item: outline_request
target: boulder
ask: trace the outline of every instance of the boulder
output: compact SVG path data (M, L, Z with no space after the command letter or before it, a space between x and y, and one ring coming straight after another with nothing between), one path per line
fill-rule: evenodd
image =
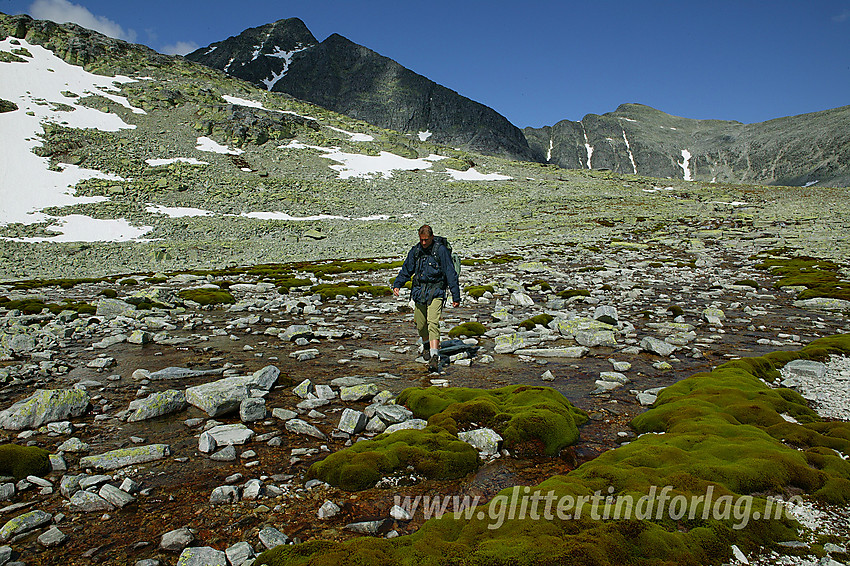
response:
M675 346L657 338L647 336L641 340L640 345L643 349L665 357L670 355L678 349Z
M782 368L782 372L790 376L811 379L820 379L824 377L827 370L826 365L820 362L809 360L798 359L788 363Z
M145 420L180 411L184 409L187 404L185 395L182 391L174 390L166 390L166 391L154 393L143 399L137 399L130 402L129 409L130 412L127 418L128 422L133 422Z
M373 383L368 383L360 385L356 385L341 388L340 393L340 400L349 402L356 401L360 401L364 399L373 397L380 391L377 385Z
M381 405L375 408L375 413L383 421L388 424L394 424L403 422L413 417L413 412L401 405Z
M177 562L177 566L227 566L228 562L225 552L219 551L211 547L190 547L183 550Z
M80 490L73 495L70 500L70 507L71 511L84 513L103 512L113 511L116 508L108 501L96 494L88 491Z
M458 438L474 447L481 453L488 455L498 454L500 450L503 439L498 433L489 428L483 428L474 430L458 433Z
M249 397L241 402L239 410L240 414L240 420L243 422L253 422L261 420L265 418L266 414L265 400L262 398Z
M286 430L295 434L305 435L324 440L327 438L325 434L321 432L318 428L300 419L293 419L286 421L285 426Z
M20 430L40 427L48 422L63 421L71 417L77 417L81 415L87 410L90 401L88 393L84 390L76 389L52 390L38 390L28 398L14 404L9 408L0 412L0 426L8 430Z
M50 523L54 519L52 515L40 510L35 510L20 515L6 522L0 529L0 540L6 541L17 535L28 532Z
M357 434L361 432L365 429L367 422L366 415L362 412L348 408L344 408L337 427L341 431L350 434Z
M259 532L258 537L261 543L267 550L287 543L289 542L289 537L273 527L266 527Z
M188 527L184 527L170 531L162 535L159 547L162 550L170 552L181 552L195 539L194 535Z
M186 402L204 411L211 417L217 417L237 411L242 401L250 396L251 378L245 377L230 377L186 389Z

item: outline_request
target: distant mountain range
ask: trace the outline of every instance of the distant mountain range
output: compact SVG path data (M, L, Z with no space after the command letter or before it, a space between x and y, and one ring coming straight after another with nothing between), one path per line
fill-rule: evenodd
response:
M499 113L430 80L373 51L336 34L319 43L301 20L294 17L251 29L191 53L186 58L217 69L271 91L285 93L381 127L415 135L430 131L430 141L515 159L555 164L565 168L605 169L648 176L726 182L787 185L850 186L850 106L753 124L716 120L695 120L672 116L640 104L623 104L614 112L599 115L589 114L579 122L565 120L548 127L519 129Z

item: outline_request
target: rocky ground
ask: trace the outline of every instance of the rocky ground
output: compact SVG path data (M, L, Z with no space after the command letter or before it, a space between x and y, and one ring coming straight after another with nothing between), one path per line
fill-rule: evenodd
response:
M554 474L563 473L634 436L628 421L651 404L658 389L736 357L796 349L815 338L850 331L843 302L815 304L796 302L796 290L774 288L771 273L755 269L751 253L776 242L767 237L727 246L710 238L695 239L689 248L626 242L603 249L529 246L505 250L523 259L463 267L462 286L493 285L479 300L465 295L461 307L444 311L445 332L462 322L479 321L489 330L484 336L467 339L454 359L444 358L439 375L428 373L419 353L407 300L367 295L323 299L305 287L284 295L254 275L230 280L236 304L208 308L177 297L179 290L212 286L213 277L174 274L144 288L115 282L81 283L67 290L57 286L17 292L9 284L1 293L11 299L36 296L45 303L84 302L97 305L97 314L0 312L8 361L2 362L0 402L4 441L43 447L53 453L51 475L3 483L2 536L14 559L27 564L175 564L184 548L207 547L229 552L231 564L241 564L256 552L285 540L344 539L372 532L387 536L414 532L425 518L391 512L397 495L477 495L485 499L510 485L533 485ZM306 477L308 465L360 438L368 438L410 415L380 410L406 387L430 384L490 388L511 384L549 385L592 417L580 430L580 442L554 458L489 455L476 474L451 483L406 476L383 479L375 488L351 494ZM41 403L57 407L52 423L28 421L20 402L42 390L62 391L67 397ZM338 274L335 279L387 284L393 270ZM518 323L545 312L554 318L548 325L522 331ZM131 304L140 292L158 301L161 308L138 312ZM561 299L558 291L587 290L589 294ZM118 292L114 300L100 295L107 288ZM834 407L830 396L814 401ZM806 396L807 382L794 382Z

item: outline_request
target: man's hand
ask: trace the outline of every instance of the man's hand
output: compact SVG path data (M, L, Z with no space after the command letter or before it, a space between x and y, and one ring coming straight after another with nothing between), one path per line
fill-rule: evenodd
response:
M455 309L456 308L458 307L460 303L456 301L452 303L452 305Z
M393 288L393 293L395 297L398 297L400 292L400 289L398 288Z

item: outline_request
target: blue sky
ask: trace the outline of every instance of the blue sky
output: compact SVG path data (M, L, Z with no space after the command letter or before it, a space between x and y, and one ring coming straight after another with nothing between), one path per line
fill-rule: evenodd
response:
M300 17L320 42L334 32L395 60L410 69L499 112L519 127L551 125L562 119L578 120L588 113L608 113L624 102L642 103L684 118L737 120L748 123L850 105L850 0L692 1L492 1L323 0L291 1L145 0L0 0L0 11L8 14L27 13L40 19L73 21L110 35L149 46L163 53L184 53L240 33L244 29L291 17Z

